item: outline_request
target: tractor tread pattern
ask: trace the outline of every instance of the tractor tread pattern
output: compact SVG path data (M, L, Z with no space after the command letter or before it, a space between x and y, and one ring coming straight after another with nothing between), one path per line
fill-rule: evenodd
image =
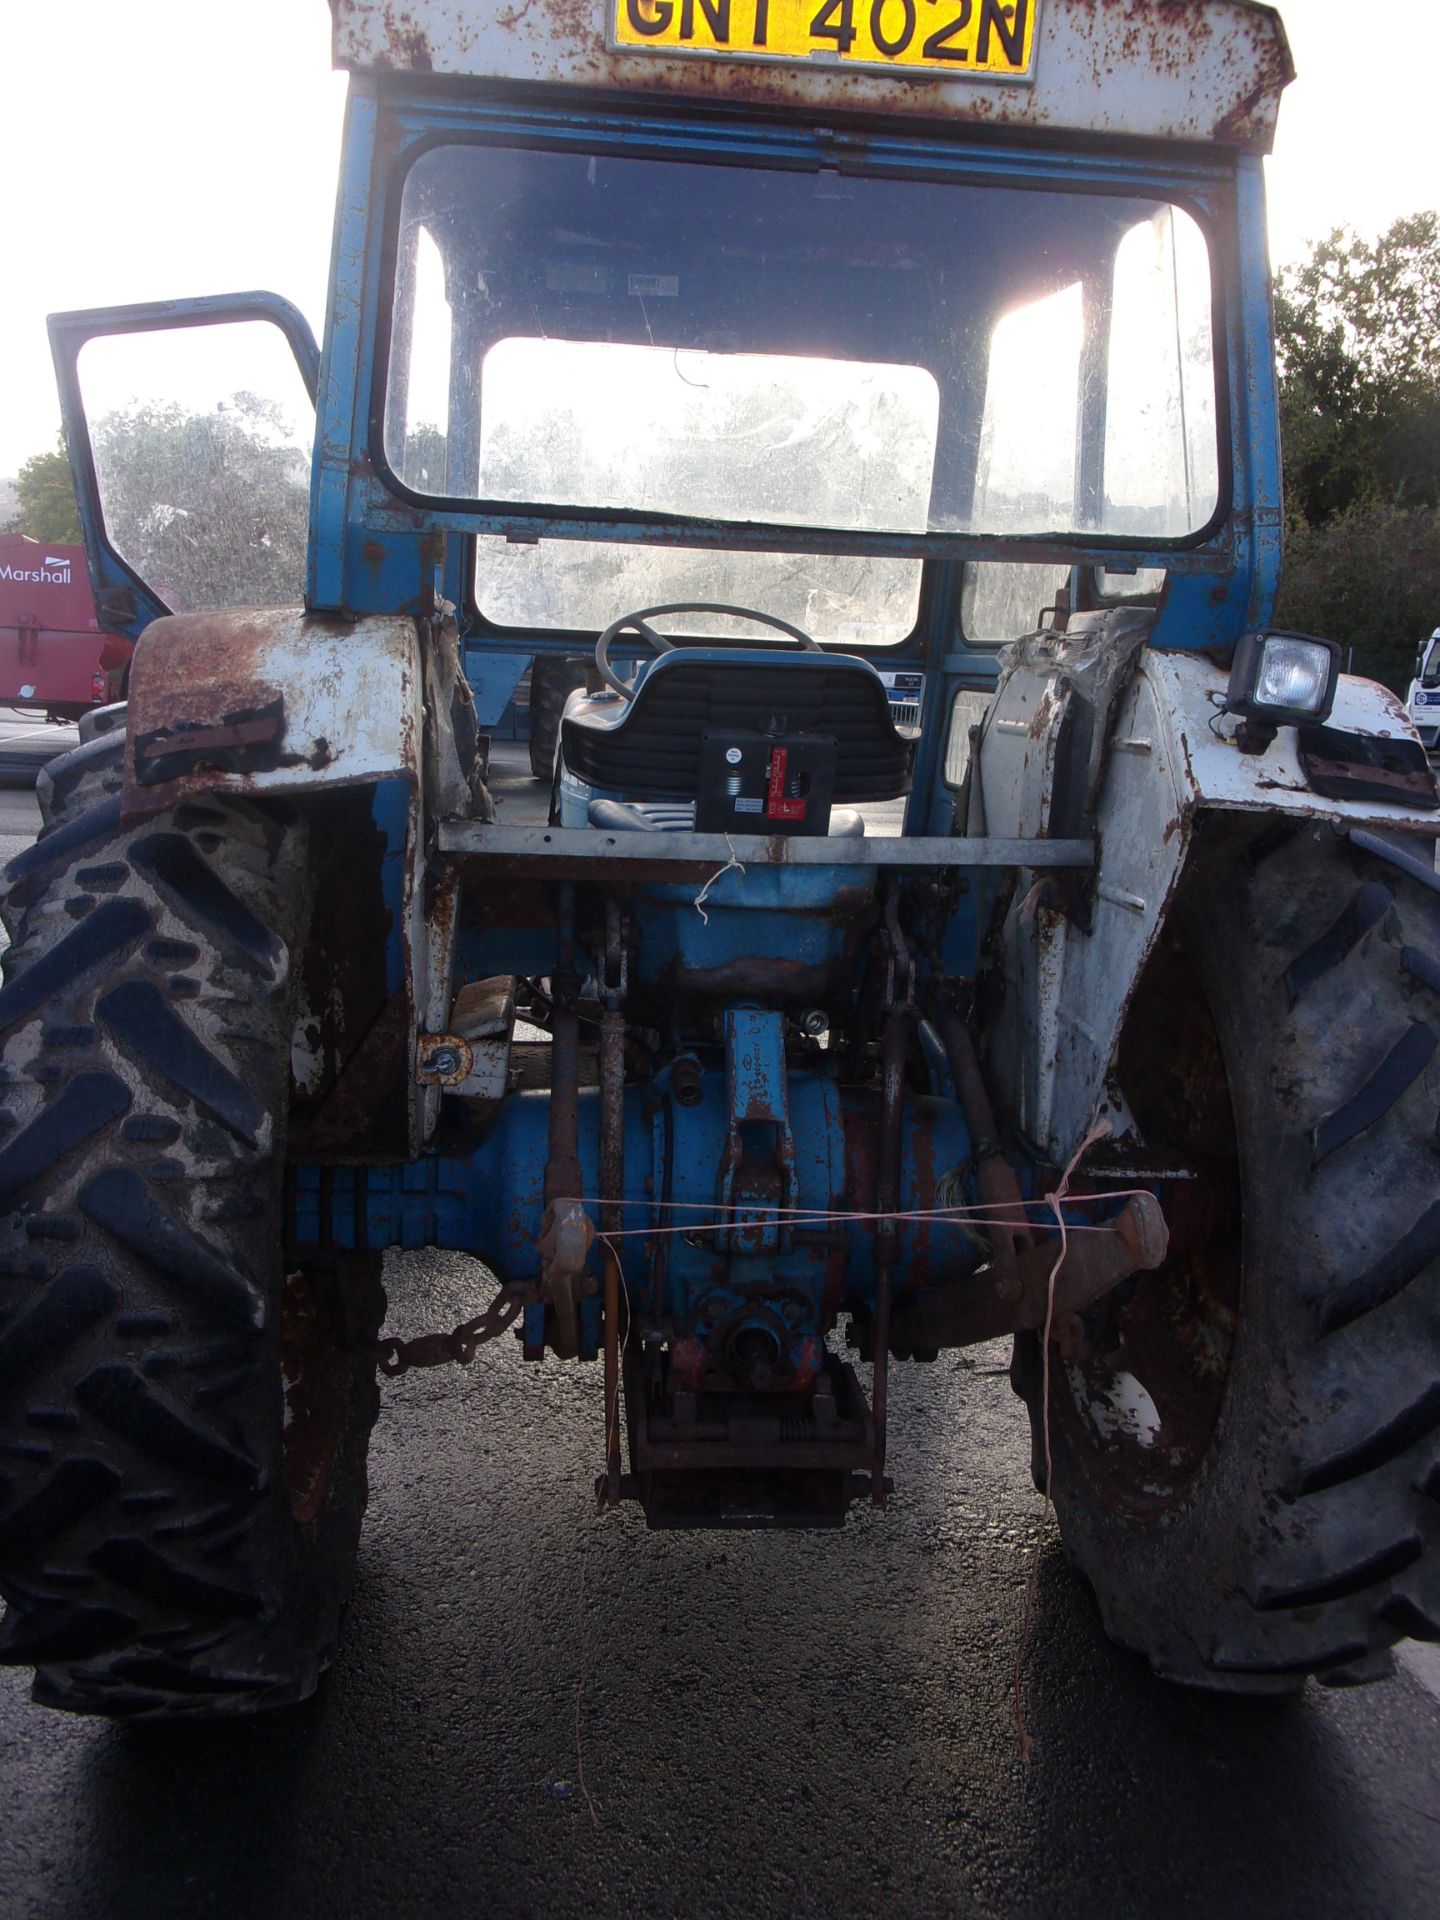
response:
M1291 1005L1295 1005L1306 989L1347 959L1367 933L1374 927L1393 904L1393 890L1382 882L1372 881L1362 885L1330 928L1291 963L1285 972L1284 978Z
M1383 1119L1427 1068L1440 1042L1440 1036L1426 1023L1413 1021L1404 1034L1393 1044L1381 1062L1343 1104L1315 1125L1312 1136L1316 1166Z
M125 738L123 732L111 732L84 743L46 765L37 777L36 790L44 827L39 844L78 814L112 802L121 792Z
M1194 855L1199 882L1178 922L1221 980L1245 956L1230 1015L1230 1075L1251 1089L1264 1138L1262 1199L1246 1198L1246 1222L1288 1188L1293 1198L1260 1241L1261 1278L1249 1267L1245 1285L1266 1290L1264 1333L1234 1363L1245 1368L1244 1407L1222 1407L1216 1452L1166 1522L1121 1519L1085 1502L1074 1467L1056 1459L1056 1496L1066 1540L1093 1584L1110 1634L1147 1655L1157 1672L1191 1685L1245 1693L1295 1690L1310 1674L1336 1685L1384 1678L1397 1640L1440 1636L1440 1044L1440 892L1383 844L1339 843L1325 826L1256 828L1232 817ZM1213 911L1243 875L1233 926ZM1036 1410L1039 1401L1017 1348L1017 1385Z
M1440 1423L1434 1328L1440 1293L1440 1209L1434 1148L1440 985L1414 962L1440 946L1440 899L1416 877L1361 849L1350 855L1362 884L1331 929L1292 957L1283 979L1293 1008L1297 974L1328 1002L1311 1010L1336 1087L1350 1089L1313 1128L1309 1205L1330 1258L1308 1300L1315 1343L1292 1363L1293 1389L1304 1412L1293 1437L1294 1474L1279 1490L1281 1519L1255 1554L1249 1601L1281 1643L1316 1645L1317 1634L1351 1649L1343 1658L1300 1661L1330 1683L1353 1684L1386 1676L1393 1642L1440 1613L1440 1518L1424 1511L1422 1483ZM1387 1015L1408 1020L1376 1066L1370 1033ZM1343 1270L1347 1249L1366 1241L1366 1254L1349 1276ZM1301 893L1299 865L1289 881ZM1316 968L1321 948L1332 964Z
M0 1480L0 1662L36 1666L35 1698L77 1711L146 1717L203 1717L286 1703L312 1691L331 1653L344 1574L326 1542L354 1545L364 1496L364 1445L377 1403L372 1368L357 1358L328 1535L299 1527L290 1512L279 1357L280 1184L290 1025L290 948L303 933L305 835L245 800L210 800L126 829L118 815L123 736L103 735L51 764L39 782L45 829L35 846L10 863L1 914L11 941L0 989L0 1093L10 1124L0 1135L0 1432L16 1438Z

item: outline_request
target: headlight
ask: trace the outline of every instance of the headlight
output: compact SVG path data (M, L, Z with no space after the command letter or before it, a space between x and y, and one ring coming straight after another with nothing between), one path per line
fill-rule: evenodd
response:
M1256 751L1269 743L1279 725L1317 724L1328 717L1334 700L1339 671L1340 648L1336 642L1289 633L1262 632L1246 635L1236 648L1224 710L1243 716L1248 723L1241 733L1240 744Z

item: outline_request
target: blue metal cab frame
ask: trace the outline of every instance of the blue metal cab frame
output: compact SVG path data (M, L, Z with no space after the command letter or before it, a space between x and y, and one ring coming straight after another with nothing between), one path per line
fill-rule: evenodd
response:
M1281 562L1281 481L1262 161L1251 154L1157 143L1127 148L1073 134L1062 143L888 126L834 130L788 118L704 107L682 111L531 89L506 99L483 87L463 92L416 76L351 75L319 394L306 600L316 610L419 613L441 596L460 609L467 662L483 723L506 699L523 662L538 654L572 652L585 637L551 631L495 635L469 615L472 536L487 534L530 544L542 538L901 556L926 563L919 622L908 642L886 651L885 665L912 662L927 670L926 725L906 831L936 832L949 800L938 782L944 727L955 686L994 680L994 652L966 645L959 628L963 564L983 560L1165 571L1167 584L1150 643L1160 649L1223 651L1271 617ZM1064 539L947 534L883 535L546 508L480 508L418 499L384 476L380 448L395 228L406 169L430 145L449 139L750 165L848 169L870 175L1151 195L1182 205L1205 230L1211 259L1221 485L1221 511L1200 538L1154 547L1099 535Z

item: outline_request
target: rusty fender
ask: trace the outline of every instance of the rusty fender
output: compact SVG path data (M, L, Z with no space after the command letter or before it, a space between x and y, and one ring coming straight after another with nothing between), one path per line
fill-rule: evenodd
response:
M427 723L427 666L432 678L447 635L395 615L352 618L277 608L225 610L164 617L145 630L136 650L130 676L122 810L127 822L149 818L186 801L217 794L306 802L313 893L309 940L300 961L292 1098L292 1145L316 1160L408 1159L418 1151L435 1104L416 1083L416 1043L421 1013L448 984L449 922L430 926L424 882L423 816L437 797L463 812L451 734ZM409 794L403 898L385 898L385 838L371 815L372 791L379 782L403 780ZM403 955L399 987L387 982L387 940L398 935Z
M131 667L122 807L126 821L142 819L204 793L219 791L260 796L363 784L397 776L419 785L423 675L417 628L407 617L378 616L356 619L282 608L217 610L159 618L141 635Z

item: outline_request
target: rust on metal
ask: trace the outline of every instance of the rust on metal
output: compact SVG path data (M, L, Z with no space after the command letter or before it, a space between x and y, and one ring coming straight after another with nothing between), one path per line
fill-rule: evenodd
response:
M332 0L336 65L385 73L437 74L699 99L739 106L823 113L829 125L857 114L891 114L998 126L1086 132L1101 138L1160 138L1265 152L1272 142L1280 94L1294 76L1293 61L1276 10L1249 0L1043 0L1036 28L1035 83L884 70L858 65L645 53L606 45L610 0L495 0L486 8L456 0Z
M273 701L278 710L266 713L238 711L228 715L221 724L204 727L181 723L156 735L136 739L136 760L164 754L204 755L225 748L267 745L276 740L283 729L283 703L277 694ZM253 689L244 690L253 698Z
M364 1252L334 1254L328 1270L287 1272L281 1297L280 1352L284 1393L285 1460L293 1515L303 1525L315 1519L321 1509L346 1427L357 1351L367 1349L384 1317L385 1299L380 1277L382 1255Z
M306 805L309 859L316 890L304 956L298 961L299 1001L291 1058L295 1078L290 1138L295 1155L324 1161L408 1158L405 1106L413 1000L407 985L390 994L385 955L391 917L383 904L382 870L387 840L373 817L369 790L352 786L312 795Z
M875 1211L880 1217L876 1232L876 1287L873 1343L872 1409L874 1424L874 1445L871 1466L871 1498L876 1505L883 1505L886 1491L884 1471L887 1439L888 1381L894 1267L896 1256L896 1230L893 1218L899 1203L901 1140L906 1055L913 1017L909 1009L897 1006L887 1014L882 1041L882 1077L880 1131L875 1174Z
M599 1164L602 1226L608 1236L621 1230L624 1189L624 1113L626 1026L623 1006L630 975L624 929L619 904L612 898L606 900L602 982L605 1005L601 1016L599 1052L600 1106ZM614 1239L605 1240L603 1312L605 1437L606 1465L602 1495L605 1505L616 1506L621 1496L620 1403L620 1272Z
M534 1297L533 1288L515 1283L504 1285L486 1311L448 1330L435 1331L407 1340L391 1338L376 1342L373 1347L380 1370L390 1378L414 1369L431 1368L448 1364L468 1365L479 1346L500 1336L511 1327Z
M541 1294L551 1312L553 1324L547 1334L558 1358L576 1358L580 1352L578 1300L595 1287L585 1268L594 1231L581 1203L583 1180L579 1156L579 1111L580 1067L577 956L573 884L562 882L557 897L557 957L551 984L554 998L551 1033L548 1155L544 1177L544 1208L538 1245L541 1258Z
M416 1074L419 1082L444 1088L457 1087L470 1076L474 1067L474 1051L468 1040L455 1033L420 1034L417 1038Z
M407 986L400 987L365 1028L334 1027L331 1044L348 1040L351 1048L318 1101L298 1106L291 1123L291 1150L295 1157L337 1164L411 1160L405 1094L413 1078L412 1035L414 1030L413 1001ZM383 946L374 943L383 960Z
M1057 1323L1092 1306L1133 1274L1158 1270L1168 1254L1169 1237L1160 1202L1147 1192L1133 1196L1118 1219L1108 1226L1069 1234L1062 1261L1059 1237L1027 1246L1019 1256L1019 1292L1006 1288L995 1266L952 1280L897 1309L893 1346L902 1356L977 1343L1011 1333L1042 1330L1051 1311L1051 1280L1054 1275L1053 1315Z
M400 776L415 781L419 776L414 726L418 647L413 621L385 615L360 620L285 607L218 610L167 616L151 623L138 642L130 669L122 807L126 820L142 819L215 789L245 793Z

